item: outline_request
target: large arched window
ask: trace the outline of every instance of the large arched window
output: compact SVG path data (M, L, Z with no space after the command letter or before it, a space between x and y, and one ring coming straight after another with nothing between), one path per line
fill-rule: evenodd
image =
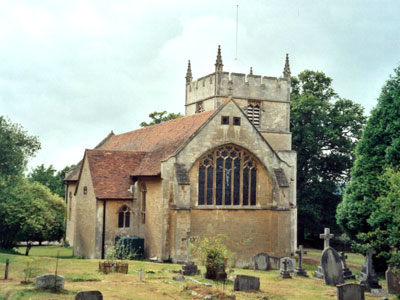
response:
M121 207L118 213L118 227L121 228L126 228L130 227L130 209L125 205Z
M199 177L198 200L198 205L241 205L245 206L252 205L256 205L256 182L257 172L255 159L246 151L236 146L230 145L226 145L213 150L202 157L199 163Z

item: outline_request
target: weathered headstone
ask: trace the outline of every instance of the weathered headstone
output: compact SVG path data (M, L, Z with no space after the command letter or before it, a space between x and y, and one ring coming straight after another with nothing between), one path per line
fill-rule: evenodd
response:
M367 253L366 257L365 262L362 266L362 269L359 275L360 279L360 284L366 285L365 286L365 290L371 293L371 289L381 289L383 288L379 285L373 265L373 260L372 256L377 252L371 248Z
M300 245L298 251L297 249L296 254L298 254L299 260L298 267L294 270L294 274L298 276L308 277L306 270L303 267L303 258L304 254L307 254L307 251L304 250L302 245Z
M330 239L334 237L334 234L330 234L330 230L329 228L325 228L324 230L324 234L320 234L320 238L323 239L324 239L324 249L330 246L329 243Z
M255 270L268 270L270 267L269 257L267 254L263 253L258 253L258 254L254 256L254 262Z
M344 280L342 270L342 263L339 255L334 248L328 247L322 252L321 261L321 267L323 274L323 278L326 285L331 285L335 286L339 284L343 284Z
M103 300L103 296L101 292L99 291L81 291L83 292L79 292L75 297L75 300Z
M36 277L36 280L35 285L36 289L52 289L56 288L57 289L64 289L64 277L58 275L52 274L46 274Z
M337 291L336 289L337 295L337 300L364 300L365 298L365 287L362 285L357 284L353 283L348 283L350 284L345 284L337 285Z
M235 279L234 286L234 290L237 291L246 291L259 290L260 288L260 279L257 277L250 276L244 275L237 275Z
M186 241L186 260L183 266L182 267L182 274L184 275L191 276L198 275L200 271L198 269L197 265L193 262L191 261L190 248L190 243L196 239L193 237L191 237L191 233L189 232L187 232L186 238L183 238L182 241Z
M296 267L296 259L289 257L285 257L281 259L280 260L280 268L281 270L284 269L284 265L283 262L286 261L287 261L287 263L286 268L288 272L294 272L294 271Z
M283 258L281 261L280 277L284 279L288 279L293 278L290 276L290 272L288 270L288 266L290 262L290 258Z
M344 280L346 280L355 279L355 275L353 275L351 271L347 266L346 261L347 257L343 251L342 250L340 257L342 261L342 269Z
M390 294L400 294L400 274L394 274L393 269L390 267L389 267L385 274L385 276L387 284L387 289Z
M197 275L201 272L200 271L197 266L194 262L188 262L190 263L185 263L182 267L182 274L186 276L192 276Z
M7 257L6 261L5 270L5 274L4 279L7 280L8 278L9 263L9 259Z

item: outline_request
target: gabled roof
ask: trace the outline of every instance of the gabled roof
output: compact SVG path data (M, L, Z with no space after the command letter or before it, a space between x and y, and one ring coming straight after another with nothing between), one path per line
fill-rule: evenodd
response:
M214 110L176 119L140 129L117 135L111 132L95 149L116 152L116 151L141 152L141 161L129 170L129 175L136 176L158 176L161 172L161 161L167 158L175 152L181 144L197 131L206 120L213 114ZM82 160L76 167L67 174L65 181L78 181L80 170L82 166Z
M77 181L79 177L79 175L82 165L83 161L81 160L75 167L68 172L67 173L64 179L64 181ZM102 147L107 140L114 135L113 131L112 131L93 149L102 149Z
M97 199L131 199L132 195L128 190L131 184L130 175L135 168L140 165L140 163L145 155L143 152L121 151L90 150L86 150L86 158L87 158L92 180L95 195Z

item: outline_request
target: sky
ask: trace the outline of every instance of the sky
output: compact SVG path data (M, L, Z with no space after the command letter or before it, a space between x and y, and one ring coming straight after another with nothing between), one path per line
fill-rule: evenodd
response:
M75 0L64 1L44 0L0 0L0 115L6 116L14 123L19 123L29 134L39 137L42 148L29 163L29 169L41 164L52 165L58 170L77 162L83 157L84 149L92 149L112 130L117 134L137 129L142 121L149 121L148 115L153 111L184 112L185 78L188 59L192 64L192 72L195 79L213 72L218 45L221 45L224 71L248 73L251 66L255 75L281 76L286 56L289 52L292 76L306 69L323 72L333 79L333 87L340 97L350 99L364 107L366 116L375 105L383 85L400 61L400 0L262 0L175 1Z

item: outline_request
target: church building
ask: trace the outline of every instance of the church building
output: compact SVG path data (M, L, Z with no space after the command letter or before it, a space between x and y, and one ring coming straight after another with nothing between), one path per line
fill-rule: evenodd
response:
M161 261L170 259L174 262L183 262L186 257L186 237L208 237L223 234L228 237L227 247L235 253L235 263L237 267L252 266L253 255L262 252L274 257L288 256L296 250L297 218L296 193L296 155L291 146L290 119L290 69L287 55L282 77L270 77L248 74L224 72L221 51L219 47L214 72L196 80L192 77L191 65L189 61L186 77L185 116L177 119L121 134L110 133L95 149L86 149L82 161L65 178L67 185L67 240L73 247L75 255L90 258L103 258L107 246L113 244L116 236L137 236L144 239L146 257L156 257Z

